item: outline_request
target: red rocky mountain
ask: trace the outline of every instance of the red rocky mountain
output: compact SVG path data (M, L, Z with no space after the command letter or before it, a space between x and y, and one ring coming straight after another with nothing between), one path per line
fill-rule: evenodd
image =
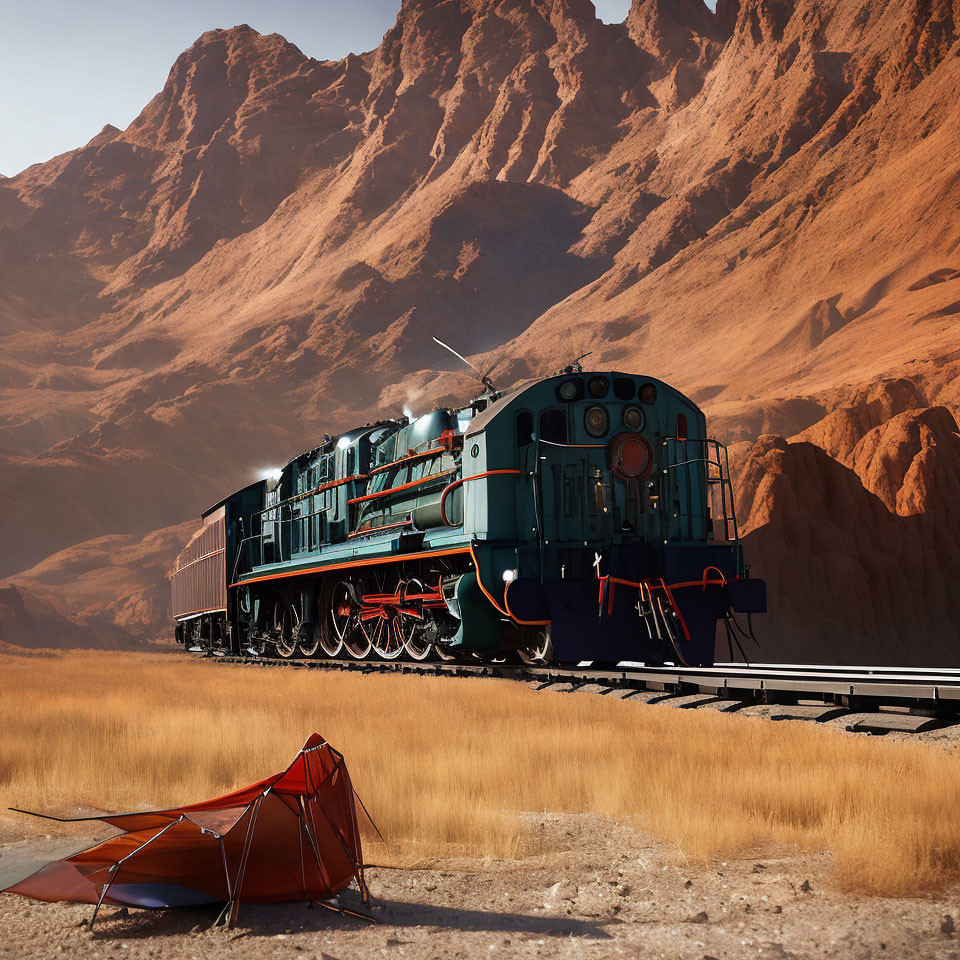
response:
M183 522L228 490L341 426L468 393L472 386L431 344L434 332L491 366L500 384L547 372L589 348L596 364L648 372L677 384L704 406L718 435L735 445L741 515L753 568L772 582L762 658L874 658L871 662L937 662L957 655L960 615L950 601L960 568L956 545L960 329L959 3L954 0L721 0L714 15L698 0L635 0L624 24L602 24L588 0L407 0L377 50L335 62L310 60L288 41L243 27L208 32L178 58L163 89L124 132L108 126L86 146L0 181L0 534L0 572L37 603L54 603L74 623L108 622L128 634L154 635L165 616L155 574L173 554L177 531L149 532ZM108 569L128 571L112 589Z

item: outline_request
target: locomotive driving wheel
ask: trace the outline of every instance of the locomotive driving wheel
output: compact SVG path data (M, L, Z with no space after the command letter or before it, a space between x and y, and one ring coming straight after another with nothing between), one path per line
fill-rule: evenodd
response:
M352 659L361 660L365 659L370 655L371 645L364 632L359 626L359 609L354 599L354 592L351 584L346 581L340 581L335 584L331 595L329 614L332 630L329 642L329 649L336 649L336 653L327 653L332 657L345 650ZM325 643L324 650L329 650Z
M294 655L297 649L297 639L301 620L297 604L285 598L278 598L274 604L273 625L273 634L276 652L281 659L289 659Z
M405 651L407 638L412 628L403 616L395 611L385 611L367 621L362 621L361 626L377 656L384 660L394 660L400 658Z
M375 654L382 660L397 660L405 652L407 640L412 633L414 621L404 613L404 586L402 580L397 580L394 589L388 593L385 577L375 572L364 581L363 607L360 612L360 627Z
M425 591L423 583L414 577L406 582L404 589L405 609L421 608L421 617L419 621L408 615L407 619L411 620L410 627L405 644L406 654L409 659L419 662L426 661L430 659L434 649L434 644L431 636L430 625L422 616L422 603L408 598L419 596L423 596Z
M315 656L320 646L320 633L319 629L308 622L304 622L301 626L300 631L300 635L297 645L301 656L307 658L311 658Z
M333 659L339 657L343 651L343 639L339 632L335 629L333 613L333 605L334 585L326 584L318 593L316 613L316 625L314 629L314 634L323 656Z

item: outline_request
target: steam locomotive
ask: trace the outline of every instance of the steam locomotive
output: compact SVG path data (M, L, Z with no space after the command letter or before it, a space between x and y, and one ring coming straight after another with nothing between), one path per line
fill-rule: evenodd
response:
M203 513L201 526L176 560L171 580L176 639L194 652L275 658L340 658L387 661L518 658L527 663L571 662L712 664L719 625L733 638L737 615L765 611L765 583L749 575L739 540L725 447L707 436L704 413L681 393L657 379L615 372L586 372L578 365L500 394L486 378L482 394L464 406L370 424L324 440L270 475L226 497Z

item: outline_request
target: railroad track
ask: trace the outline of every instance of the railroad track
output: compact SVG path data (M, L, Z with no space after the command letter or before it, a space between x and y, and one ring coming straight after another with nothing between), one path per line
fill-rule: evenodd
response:
M823 722L866 715L847 729L881 735L888 732L922 733L945 726L960 724L960 669L723 663L710 667L652 666L624 663L611 667L575 666L534 666L500 663L381 661L255 658L218 655L214 660L248 665L329 669L371 673L396 672L415 675L504 678L569 692L584 691L693 708L709 704L732 711L751 704L781 705L786 712L771 715L773 719L806 719ZM820 705L822 712L801 709Z

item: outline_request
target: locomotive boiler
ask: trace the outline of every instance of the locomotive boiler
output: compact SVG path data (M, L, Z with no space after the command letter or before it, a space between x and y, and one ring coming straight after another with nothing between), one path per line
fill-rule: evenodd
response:
M719 626L765 610L764 582L750 577L738 535L725 447L707 435L704 413L679 391L652 377L572 367L501 394L492 388L461 408L438 408L419 417L380 421L325 439L278 471L228 496L204 512L200 528L177 559L171 579L177 640L191 650L255 657L408 660L516 657L526 662L631 662L711 665Z

